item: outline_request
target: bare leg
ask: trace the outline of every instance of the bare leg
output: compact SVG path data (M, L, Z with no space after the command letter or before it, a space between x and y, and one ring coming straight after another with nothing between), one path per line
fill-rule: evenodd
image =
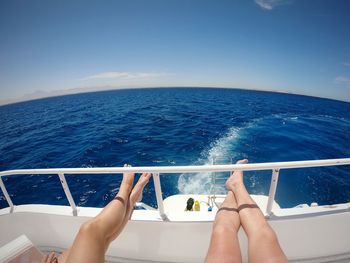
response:
M241 254L238 240L237 233L240 227L240 222L238 213L237 208L237 203L234 196L233 192L229 191L225 199L217 213L213 225L211 240L208 252L206 259L206 263L217 262L241 262Z
M144 188L148 182L152 174L148 173L143 173L140 177L137 183L133 189L130 195L129 200L126 211L121 227L118 228L111 236L108 240L108 244L114 240L121 232L124 228L128 221L131 217L132 212L135 205L139 200L142 194L142 192Z
M132 187L134 178L134 174L130 173L125 173L118 193L115 199L110 202L101 212L98 216L82 225L76 238L72 246L67 253L63 253L59 258L59 262L104 262L105 251L107 250L111 241L115 239L122 230L127 222L127 220L133 208L130 204ZM150 174L145 174L141 176L139 181L135 187L137 192L142 192L144 186L147 184Z
M256 206L256 204L247 191L243 182L243 171L235 171L226 182L226 186L234 193L237 203L239 211L239 215L242 226L248 237L248 252L249 262L287 262L287 259L282 250L278 242L277 236L267 222L263 214L259 208L249 208ZM238 163L246 163L249 161L245 159L237 162ZM250 205L250 207L242 208L246 205Z

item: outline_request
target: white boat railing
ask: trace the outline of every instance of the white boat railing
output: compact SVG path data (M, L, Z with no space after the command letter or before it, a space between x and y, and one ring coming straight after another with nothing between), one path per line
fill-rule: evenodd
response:
M158 210L160 215L163 220L167 218L164 210L162 193L160 181L160 175L163 173L189 173L212 172L232 172L236 170L246 171L267 170L271 170L272 172L268 201L266 212L267 216L271 215L273 202L274 202L280 170L285 169L329 166L350 165L350 158L344 158L342 159L329 159L321 160L299 161L282 162L262 163L235 164L223 165L182 166L165 166L143 167L116 167L94 168L65 168L43 169L24 169L4 171L0 172L0 186L4 196L7 201L10 208L10 214L14 209L14 205L10 196L3 182L2 177L23 174L54 174L58 175L68 201L72 209L73 215L77 217L77 208L65 178L65 174L121 174L127 172L142 173L147 172L153 174L153 178Z

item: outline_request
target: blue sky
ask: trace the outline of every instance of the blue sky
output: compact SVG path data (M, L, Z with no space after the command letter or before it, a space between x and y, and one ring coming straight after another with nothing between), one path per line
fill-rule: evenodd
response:
M0 1L0 100L18 99L88 90L101 90L113 88L167 86L211 86L280 91L346 100L350 102L350 1L275 0L207 1L173 0L105 1L5 1Z

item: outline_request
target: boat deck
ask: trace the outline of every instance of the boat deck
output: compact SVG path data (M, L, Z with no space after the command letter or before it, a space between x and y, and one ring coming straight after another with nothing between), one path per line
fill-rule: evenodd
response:
M197 166L157 167L68 168L17 170L0 172L0 187L10 207L0 209L0 247L24 234L42 251L63 251L70 247L82 223L97 215L102 208L77 207L71 194L64 173L75 174L120 174L126 172L152 172L158 209L154 209L142 203L138 204L145 209L134 211L131 219L119 237L112 242L106 254L106 262L203 262L208 249L213 223L217 209L225 196L214 195L174 195L163 200L160 181L160 173L171 173L230 172L237 170L249 171L254 170L272 170L270 190L268 196L252 196L277 234L281 246L290 262L350 262L350 203L323 206L303 204L293 208L282 209L274 200L280 169L342 165L350 165L350 159L340 159L273 163ZM36 205L14 205L1 178L15 174L54 174L58 175L70 206ZM238 235L243 258L243 262L247 262L247 237L241 228ZM185 211L186 202L189 197L199 201L201 207L200 211ZM207 211L210 205L212 211Z
M210 239L212 224L216 211L209 212L204 210L199 212L191 211L171 212L167 209L173 209L172 203L178 203L174 200L186 200L187 196L173 196L164 201L164 207L169 219L164 221L157 211L147 210L135 210L131 219L122 233L111 245L106 255L106 262L203 262L207 251ZM275 215L268 219L270 224L277 234L280 243L289 260L299 262L350 262L350 203L329 207L303 207L287 209L275 209ZM0 210L0 226L1 231L0 246L24 234L43 251L62 251L70 247L81 224L87 220L97 215L102 209L78 207L78 216L72 216L72 212L69 206L31 205L15 206L13 213L9 213L9 208ZM247 240L242 228L238 234L244 262L247 262ZM205 198L205 196L198 196L190 195L196 199ZM257 196L253 199L267 199L267 197Z

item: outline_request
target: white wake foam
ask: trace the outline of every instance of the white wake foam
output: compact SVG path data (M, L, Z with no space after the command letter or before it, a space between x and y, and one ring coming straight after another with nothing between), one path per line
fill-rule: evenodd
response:
M272 114L259 118L253 119L241 127L233 127L223 136L211 144L208 150L202 152L201 156L196 163L200 164L209 165L213 163L213 159L219 160L214 163L231 163L231 158L234 160L243 157L236 149L240 142L241 137L250 129L255 128L260 125L264 125L265 122L274 119L283 121L283 124L288 121L296 122L300 120L298 116L289 116L285 114ZM181 174L178 180L178 189L181 194L208 194L212 185L212 173L198 173L196 174ZM216 189L215 193L225 193L226 189L225 188L224 181L220 181L221 184L216 185ZM252 177L251 184L253 188L256 184L255 177Z
M240 132L242 128L233 127L222 137L218 139L212 143L209 150L205 151L201 154L202 157L198 161L198 163L206 165L212 165L213 159L220 160L229 160L237 154L233 151L239 140ZM211 173L199 173L195 174L181 174L178 180L178 188L180 193L185 194L205 194L209 193L211 186ZM216 187L216 193L224 192L225 188L223 184Z

